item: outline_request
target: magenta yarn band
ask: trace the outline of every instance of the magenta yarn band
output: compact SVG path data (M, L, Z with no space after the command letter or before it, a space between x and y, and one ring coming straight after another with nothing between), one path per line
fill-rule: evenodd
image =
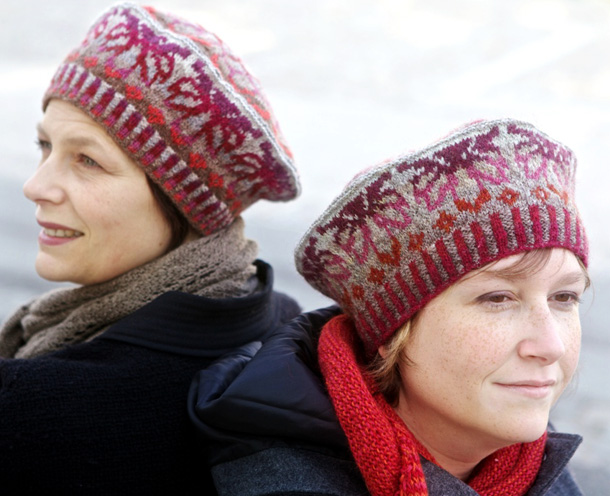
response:
M528 250L559 247L573 251L586 265L588 252L586 237L574 201L574 180L576 161L571 151L527 123L506 119L480 122L465 127L422 151L405 155L369 171L355 179L310 228L300 242L295 253L296 268L312 286L336 301L353 320L368 353L372 354L382 344L409 318L435 296L466 273L499 259Z

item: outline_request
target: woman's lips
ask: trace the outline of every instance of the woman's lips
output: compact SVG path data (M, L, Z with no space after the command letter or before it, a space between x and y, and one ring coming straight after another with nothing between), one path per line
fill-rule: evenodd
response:
M552 380L546 381L522 381L511 383L495 383L497 385L505 390L532 398L537 399L541 399L547 397L552 391L556 381Z
M47 236L61 238L71 238L78 237L82 236L82 233L78 231L66 229L49 229L43 228L43 231Z
M45 245L52 246L60 245L74 240L84 235L83 233L65 226L53 223L43 222L38 222L42 229L38 238L40 243Z

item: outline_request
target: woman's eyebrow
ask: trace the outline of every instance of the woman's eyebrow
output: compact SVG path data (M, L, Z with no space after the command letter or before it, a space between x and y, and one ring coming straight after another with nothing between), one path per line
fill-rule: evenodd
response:
M479 272L476 276L477 278L498 279L509 281L524 280L528 279L533 273L528 273L512 274L508 273L503 269L496 270L492 268ZM582 282L588 285L589 278L582 269L577 270L565 274L558 278L556 282L559 284L573 284Z
M67 144L75 146L79 146L83 147L88 146L95 146L99 147L103 145L98 139L93 138L86 136L69 136L63 141ZM42 123L38 123L36 126L37 133L42 135L47 136L47 134L44 129Z
M574 271L566 274L561 277L558 281L558 283L563 284L573 284L583 282L587 287L589 284L589 279L586 273L582 270L577 270L579 271Z
M96 139L85 136L70 136L65 139L65 143L70 145L83 147L88 146L94 146L98 147L103 145Z

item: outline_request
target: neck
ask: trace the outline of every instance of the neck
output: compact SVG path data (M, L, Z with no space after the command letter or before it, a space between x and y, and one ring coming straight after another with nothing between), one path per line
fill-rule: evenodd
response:
M425 444L424 442L420 441L435 459L438 465L455 477L465 482L469 479L474 469L482 459L477 461L471 461L457 458L440 451L436 450L432 447Z
M405 424L414 437L424 446L433 457L433 461L455 477L463 481L467 481L475 468L480 462L501 447L485 447L478 443L473 443L471 439L456 438L427 419L423 422L418 422L416 417L406 414L404 408L399 404L395 411Z

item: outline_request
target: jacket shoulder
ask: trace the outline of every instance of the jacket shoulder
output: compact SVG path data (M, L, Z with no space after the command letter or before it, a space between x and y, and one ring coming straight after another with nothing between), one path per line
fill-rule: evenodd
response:
M322 325L339 311L335 307L300 315L278 329L262 342L254 342L233 351L197 374L191 386L188 404L191 419L208 449L207 464L216 465L274 447L295 447L350 459L347 441L335 415L318 368L316 356L317 338Z
M365 496L369 494L355 462L307 450L292 448L270 448L257 453L215 466L212 472L219 496L257 496L272 495L295 496L299 495L316 496Z

